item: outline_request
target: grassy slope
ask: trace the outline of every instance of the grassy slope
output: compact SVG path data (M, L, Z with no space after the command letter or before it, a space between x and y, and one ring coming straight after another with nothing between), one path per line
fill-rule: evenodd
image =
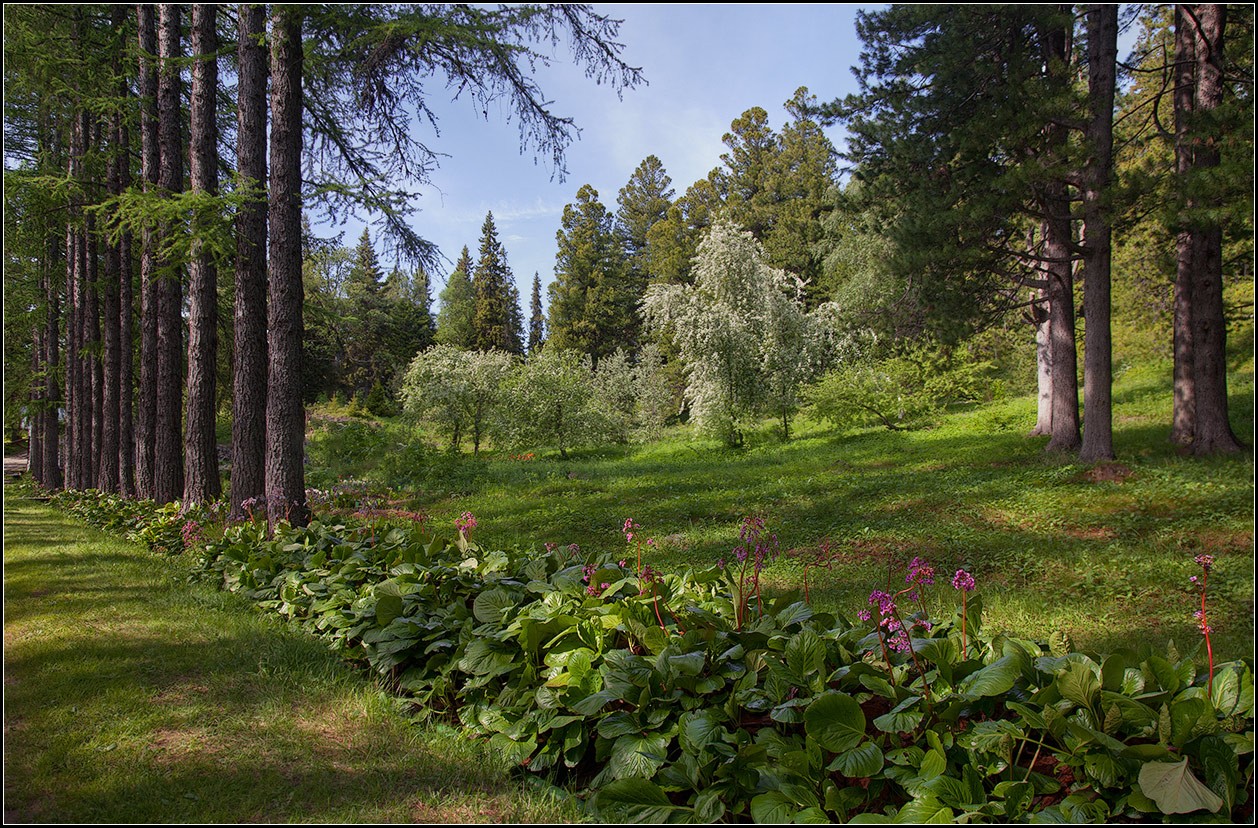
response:
M1045 638L1057 629L1070 633L1078 646L1104 650L1173 638L1182 646L1196 643L1191 585L1194 555L1205 550L1218 558L1210 583L1215 653L1234 658L1254 652L1254 470L1252 457L1195 460L1178 454L1166 440L1169 411L1164 365L1121 372L1115 387L1115 442L1120 464L1109 475L1042 452L1046 439L1025 436L1035 418L1032 400L1011 400L949 415L936 429L909 433L874 430L840 436L817 424L799 423L795 439L783 445L766 430L743 451L729 451L679 430L654 443L585 453L565 462L547 453L532 461L490 460L474 475L461 473L453 495L436 482L416 498L446 529L465 508L477 514L481 544L539 548L547 540L616 558L627 557L620 527L630 517L661 545L649 560L658 568L711 562L730 553L743 515L763 515L790 555L767 569L767 578L779 588L801 588L804 559L827 537L839 555L834 567L808 574L816 601L851 615L864 604L870 590L901 582L911 557L928 557L942 574L964 566L978 576L989 624L1015 634ZM1253 440L1253 359L1232 376L1232 414L1236 432ZM941 586L938 601L952 599Z
M188 583L180 561L158 559L141 548L80 525L6 491L4 510L4 757L5 822L216 823L261 822L565 822L577 816L544 797L524 791L488 751L448 729L418 729L399 716L366 676L355 674L322 645L252 611L238 598Z

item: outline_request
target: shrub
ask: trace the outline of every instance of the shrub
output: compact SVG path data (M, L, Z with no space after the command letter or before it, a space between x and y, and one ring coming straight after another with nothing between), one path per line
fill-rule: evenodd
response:
M1226 817L1246 801L1252 777L1253 665L1236 661L1205 673L1189 655L1149 647L1102 656L981 631L981 600L966 572L952 578L963 609L933 620L914 609L935 578L928 563L914 559L906 588L896 595L874 592L864 623L815 611L795 594L770 598L747 586L746 563L660 575L639 558L651 548L626 521L630 552L610 556L547 543L547 553L490 551L473 542L466 513L453 543L415 526L366 531L340 522L283 530L266 542L251 525L232 528L201 560L200 571L333 642L335 647L370 664L413 703L417 716L450 716L531 772L561 772L589 789L592 815L606 821L1028 821L1104 822L1189 813ZM742 548L756 540L755 572L772 557L759 555L760 523Z

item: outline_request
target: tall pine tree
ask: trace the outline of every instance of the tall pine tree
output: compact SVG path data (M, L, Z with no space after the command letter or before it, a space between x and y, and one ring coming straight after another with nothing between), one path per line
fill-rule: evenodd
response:
M473 323L475 349L483 351L495 349L514 354L522 354L523 348L520 336L518 297L513 291L514 279L507 261L506 251L499 240L491 211L483 222L479 257L472 279L475 296Z
M435 342L467 350L474 349L476 345L474 319L476 307L476 295L472 280L473 265L468 248L464 246L457 262L438 298L440 306L437 316Z

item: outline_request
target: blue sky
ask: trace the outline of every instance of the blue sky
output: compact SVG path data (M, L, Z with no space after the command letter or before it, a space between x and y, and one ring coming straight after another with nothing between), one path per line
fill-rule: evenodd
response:
M535 163L532 150L521 151L517 124L491 108L487 120L467 98L452 103L434 94L432 105L439 118L440 137L424 136L431 148L444 154L410 220L418 234L437 244L446 258L454 261L465 244L475 260L484 216L491 210L527 312L533 274L539 272L544 289L553 280L556 240L563 208L587 182L599 192L601 202L614 212L618 193L640 162L652 153L661 159L678 196L720 163L724 136L733 120L755 105L765 109L775 130L788 118L782 106L803 85L823 102L856 90L851 68L859 59L859 45L854 26L856 5L835 4L594 5L598 12L624 21L619 34L624 61L642 69L648 83L625 91L620 100L613 89L588 80L561 46L551 67L536 75L556 114L573 117L582 135L566 151L567 177L561 182L546 158ZM363 225L350 222L343 227L347 247L356 244ZM444 273L434 281L434 300L444 282ZM839 130L831 130L831 141L841 142Z

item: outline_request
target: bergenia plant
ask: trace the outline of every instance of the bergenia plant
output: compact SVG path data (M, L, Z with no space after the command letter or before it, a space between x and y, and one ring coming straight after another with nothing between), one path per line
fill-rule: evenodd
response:
M1212 630L1208 622L1207 611L1207 586L1208 576L1214 562L1214 556L1207 554L1199 554L1193 560L1203 569L1200 577L1194 575L1190 577L1190 582L1196 586L1200 600L1200 608L1194 612L1194 617L1204 638L1206 646L1208 663L1208 673L1207 694L1212 697L1213 675L1214 670L1213 655L1210 634Z
M975 589L975 581L972 575L964 570L957 570L952 580L953 587L961 592L962 600L962 612L961 616L962 622L962 659L967 656L967 632L966 628L967 618L967 594Z

